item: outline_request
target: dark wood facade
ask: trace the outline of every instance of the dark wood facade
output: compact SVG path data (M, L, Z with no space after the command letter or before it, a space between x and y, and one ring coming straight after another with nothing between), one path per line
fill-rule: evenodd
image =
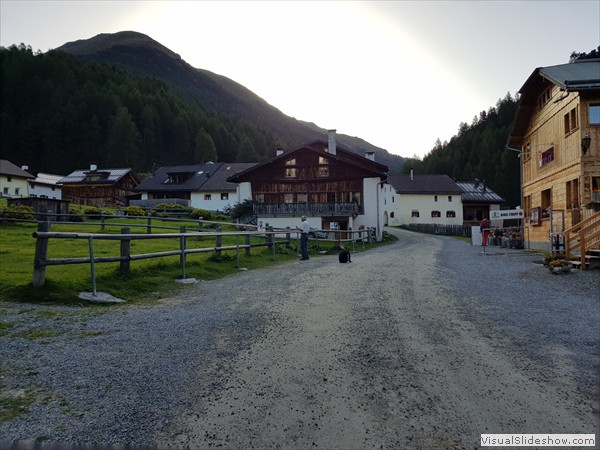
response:
M251 183L252 199L255 204L255 214L260 215L325 215L348 216L363 214L364 208L363 179L370 177L385 177L388 167L340 148L331 154L326 142L318 141L283 154L266 163L260 164L229 179L238 183L247 182Z
M62 186L62 195L63 199L70 201L72 204L114 208L127 206L127 199L138 194L133 189L139 184L139 180L132 172L128 172L116 180L105 179L101 178L93 180L88 178L78 182L64 182Z

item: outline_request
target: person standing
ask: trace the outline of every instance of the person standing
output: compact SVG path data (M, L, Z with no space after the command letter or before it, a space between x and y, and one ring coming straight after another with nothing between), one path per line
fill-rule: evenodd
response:
M300 238L301 256L301 260L309 260L308 253L308 236L310 229L310 224L306 221L306 216L301 216L301 226L296 228L301 233Z
M482 236L482 246L485 248L487 245L488 240L490 232L490 223L487 218L484 218L481 223L480 225L480 229Z

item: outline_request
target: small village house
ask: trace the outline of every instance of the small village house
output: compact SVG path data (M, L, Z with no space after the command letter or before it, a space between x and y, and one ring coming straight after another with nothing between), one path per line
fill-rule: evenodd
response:
M38 173L35 178L29 180L29 196L34 197L62 200L62 185L58 182L64 178L64 176L44 173Z
M203 164L160 167L150 178L143 180L134 190L141 194L141 200L132 200L130 204L145 207L152 207L162 203L177 203L188 207L205 209L211 211L223 211L239 202L245 200L238 197L237 185L226 180L230 177L255 165L255 163L210 163Z
M62 198L74 204L81 205L95 206L100 208L104 207L115 208L122 207L127 205L128 197L135 195L134 189L139 183L139 179L130 168L118 169L99 169L95 164L91 164L89 169L85 170L77 170L58 181L62 186Z
M387 177L388 167L374 161L373 154L368 154L364 157L337 146L335 130L330 130L327 141L319 140L288 151L279 150L274 158L234 175L228 180L238 184L238 199L252 198L254 205L254 213L259 223L268 224L276 228L295 227L299 225L301 216L306 215L312 228L328 230L333 227L343 230L370 228L376 230L377 238L381 239L381 231L383 224L383 212L380 208L382 185Z
M600 59L582 59L566 64L536 68L519 91L519 107L508 142L508 148L520 152L522 168L522 205L526 218L525 228L532 247L550 249L567 229L600 210Z
M0 192L1 196L10 198L17 197L29 197L29 186L28 181L34 179L35 177L27 171L29 167L25 166L21 168L9 161L8 160L0 159Z
M384 202L384 213L388 225L393 226L417 224L463 225L463 215L461 199L462 189L447 175L414 174L411 170L411 175L397 175L389 177L385 191Z
M460 196L462 205L463 226L479 226L483 218L490 219L490 211L500 210L502 204L506 203L506 200L495 192L482 181L477 180L475 181L457 181L456 185L460 188L462 192ZM494 225L502 226L502 222Z

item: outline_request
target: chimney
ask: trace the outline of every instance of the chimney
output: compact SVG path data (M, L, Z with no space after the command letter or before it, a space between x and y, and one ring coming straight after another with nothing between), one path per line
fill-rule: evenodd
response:
M411 181L414 181L414 172L412 168L410 171L410 177Z
M90 164L90 171L96 171L97 169L97 165L95 164Z
M278 156L282 155L284 151L282 147L278 147L276 150L276 156Z
M370 152L365 152L365 158L371 160L371 161L375 161L375 152L369 151Z
M336 155L337 154L336 149L336 131L335 129L331 129L329 130L328 131L328 153L332 155Z
M21 170L26 171L30 170L29 169L29 166L27 165L22 165L21 168Z

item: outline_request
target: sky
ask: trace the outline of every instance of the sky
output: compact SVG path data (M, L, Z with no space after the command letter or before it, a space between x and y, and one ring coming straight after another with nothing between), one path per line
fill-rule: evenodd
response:
M394 154L406 157L422 157L434 147L437 140L448 141L457 133L461 123L470 124L481 111L487 111L509 93L514 97L536 68L567 63L571 52L588 52L600 46L600 0L529 1L391 1L252 1L125 1L50 1L0 0L0 46L23 43L44 52L72 41L90 38L98 34L129 30L143 33L178 54L190 65L225 76L243 85L287 115L347 135L359 137Z

